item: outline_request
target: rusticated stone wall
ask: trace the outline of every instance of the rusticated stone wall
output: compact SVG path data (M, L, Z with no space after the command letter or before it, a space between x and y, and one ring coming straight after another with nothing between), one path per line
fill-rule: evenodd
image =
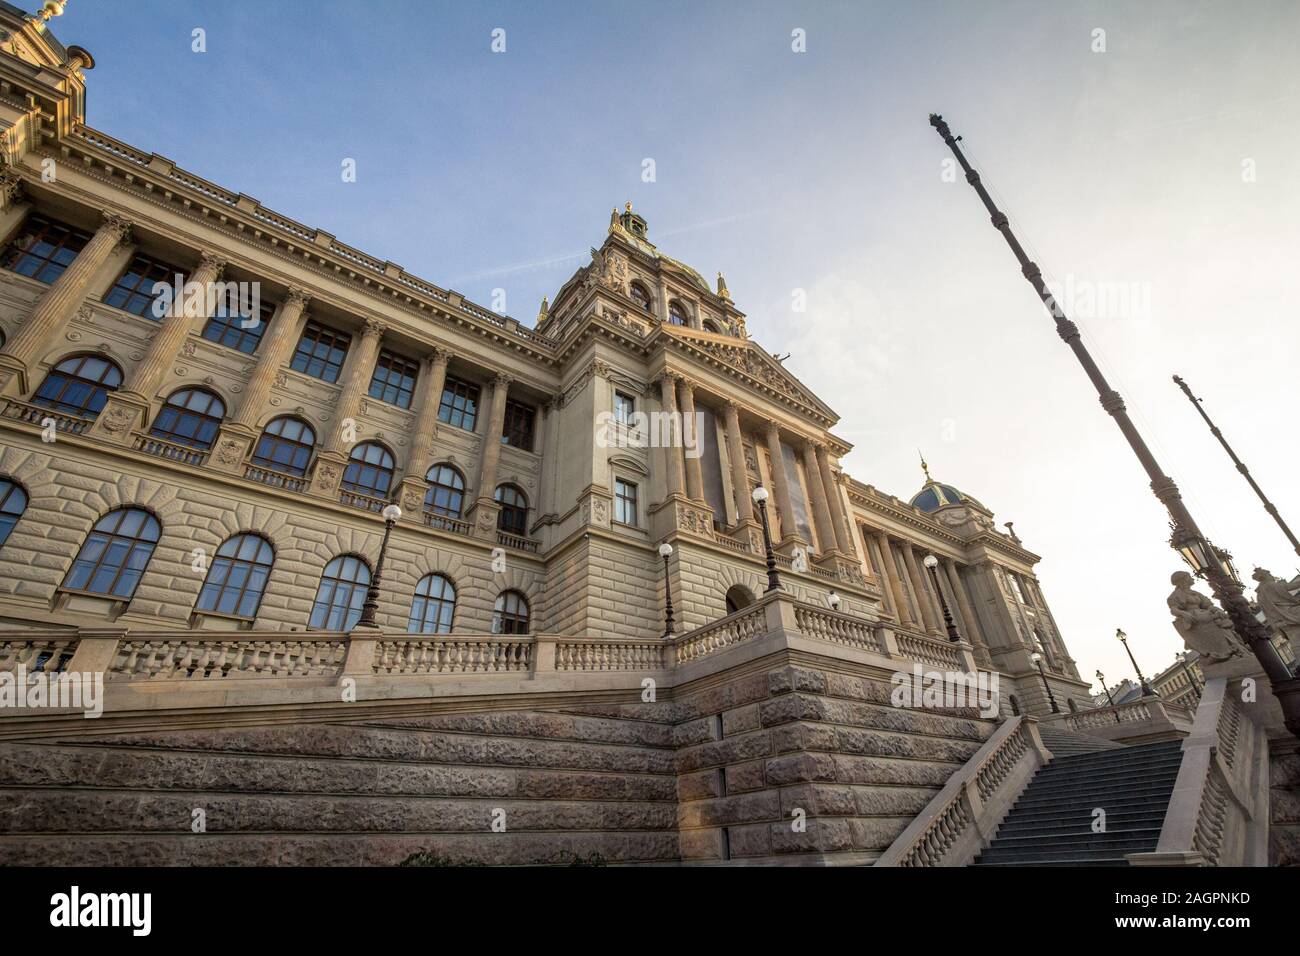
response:
M420 850L458 864L745 862L814 864L871 862L992 732L994 724L965 715L893 708L887 680L818 670L769 659L655 702L610 702L476 713L363 716L348 721L216 730L165 730L116 734L92 726L93 737L0 744L0 864L396 864ZM194 810L203 810L205 831L193 832Z
M1269 863L1274 866L1300 866L1300 754L1292 747L1281 745L1275 747L1270 756L1270 790Z

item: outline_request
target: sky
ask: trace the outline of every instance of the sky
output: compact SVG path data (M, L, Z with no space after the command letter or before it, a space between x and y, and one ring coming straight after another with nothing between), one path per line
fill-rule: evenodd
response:
M710 276L721 270L753 336L840 414L836 434L856 445L843 464L854 477L905 499L920 489L919 447L937 478L976 496L1043 558L1037 570L1063 636L1086 679L1100 667L1112 683L1133 670L1113 633L1121 626L1148 678L1170 664L1181 647L1164 601L1181 562L1167 546L1167 519L1128 448L964 178L945 176L949 153L926 119L941 112L1062 301L1203 529L1248 573L1257 564L1290 578L1300 560L1170 378L1184 376L1274 501L1300 527L1294 477L1300 470L1295 412L1300 343L1290 308L1300 294L1300 60L1300 5L1293 2L931 2L843 3L575 2L462 3L318 0L71 0L53 32L90 50L98 63L87 79L90 125L487 306L504 290L506 312L527 323L604 237L610 209L631 200L662 251ZM343 182L344 161L355 161L356 182Z

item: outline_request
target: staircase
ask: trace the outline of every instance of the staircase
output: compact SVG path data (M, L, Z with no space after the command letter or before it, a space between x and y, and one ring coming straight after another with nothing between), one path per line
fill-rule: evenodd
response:
M1045 730L1042 737L1055 758L1038 772L1005 818L990 846L978 856L973 866L1123 866L1126 854L1155 850L1181 760L1181 740L1137 746L1124 746L1070 732ZM1105 832L1093 833L1094 809L1105 810Z

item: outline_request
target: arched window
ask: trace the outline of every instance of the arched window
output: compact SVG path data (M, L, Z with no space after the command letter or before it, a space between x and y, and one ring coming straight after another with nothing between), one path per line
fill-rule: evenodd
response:
M530 611L527 599L520 592L513 590L505 590L499 595L495 603L492 630L493 634L525 634L529 632Z
M151 557L161 532L160 523L149 513L141 509L128 507L111 511L97 522L83 544L62 585L63 589L106 595L126 600L130 599Z
M185 388L172 393L167 399L154 421L150 435L172 442L203 450L210 449L216 437L226 410L223 401L212 392L195 388Z
M447 464L437 464L430 468L426 476L430 486L426 494L424 507L425 511L445 517L460 518L462 511L465 485L463 476L456 468Z
M726 593L726 613L730 614L749 606L753 604L755 599L751 591L742 585L733 585Z
M301 476L305 474L314 448L316 437L310 425L300 419L286 416L275 419L268 423L256 447L251 460L256 465L286 474Z
M504 484L497 487L494 498L500 505L498 520L498 530L512 535L526 536L528 506L527 499L522 490L511 484Z
M340 631L349 631L354 627L361 615L371 577L370 568L364 560L354 555L340 555L329 562L323 572L309 620L309 626L316 629Z
M255 618L274 561L274 553L270 543L260 536L246 533L230 537L218 549L195 606L196 611L214 613L251 620Z
M644 285L636 281L630 283L629 290L630 296L637 305L642 309L648 312L652 310L652 300L648 291Z
M705 331L711 332L717 334L723 334L721 327L719 327L717 323L712 320L707 319L703 321L702 326Z
M8 477L0 477L0 546L3 545L26 508L28 503L28 496L24 488Z
M685 307L678 300L672 300L669 305L669 311L668 320L670 324L678 326L685 326L689 325L689 319Z
M394 458L385 447L375 442L363 442L353 448L341 482L341 488L372 497L387 499L394 475Z
M67 358L57 364L45 378L30 402L70 415L93 420L105 405L108 393L115 390L121 385L123 378L120 368L113 362L95 355L81 355Z
M420 580L414 594L408 626L408 632L447 634L451 632L456 598L455 587L448 578L440 574L427 574Z

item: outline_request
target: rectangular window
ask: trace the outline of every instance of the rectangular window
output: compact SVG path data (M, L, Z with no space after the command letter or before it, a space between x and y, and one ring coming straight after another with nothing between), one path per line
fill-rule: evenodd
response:
M440 421L471 432L475 430L477 413L480 396L479 386L449 377L445 381L443 393L440 403L438 416Z
M385 350L380 352L369 388L369 396L378 400L404 408L410 408L414 387L418 373L418 363Z
M615 484L615 520L620 523L633 526L637 526L637 485L617 478Z
M291 362L292 369L331 383L337 381L350 344L350 336L346 333L314 323L308 321Z
M613 400L613 412L615 421L629 426L632 421L632 417L635 412L635 400L632 396L616 391Z
M160 283L170 287L185 281L185 274L183 270L154 259L137 254L104 298L105 304L160 322L163 316L153 308L158 297L155 287Z
M5 268L48 284L56 280L90 240L91 236L72 227L36 214L30 214L19 231L0 254L0 264Z
M276 305L261 301L259 314L254 321L238 314L238 307L233 307L233 302L218 303L213 315L206 324L202 333L205 339L240 351L250 355L254 353L275 311Z
M1007 577L1013 595L1020 604L1027 604L1025 593L1018 574L1012 571L1007 571Z
M504 417L502 443L527 451L532 451L534 442L534 426L537 410L532 406L507 399Z

